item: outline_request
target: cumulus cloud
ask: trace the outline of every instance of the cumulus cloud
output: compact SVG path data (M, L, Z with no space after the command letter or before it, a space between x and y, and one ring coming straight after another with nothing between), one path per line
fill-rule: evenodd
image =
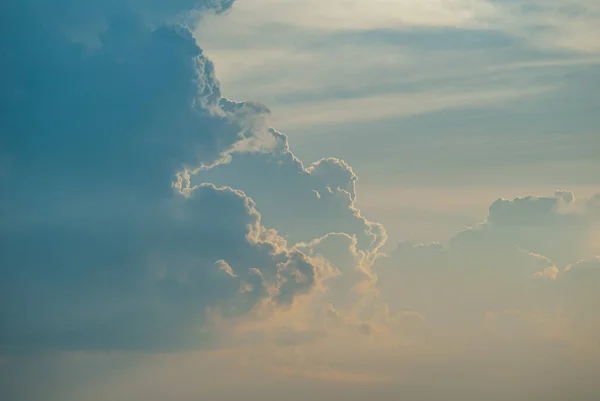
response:
M576 203L574 193L567 191L556 191L553 196L545 197L524 197L511 200L499 199L490 206L487 219L476 227L465 229L451 239L451 244L456 247L462 246L469 247L474 245L492 247L496 249L518 245L522 248L548 257L560 265L565 265L581 257L593 254L599 250L597 244L590 244L586 242L594 228L594 211L584 203L580 205Z
M191 177L192 181L201 182L212 182L218 185L226 185L243 190L260 205L265 222L285 235L291 243L307 242L333 232L342 232L356 237L359 249L376 252L387 239L383 225L368 221L356 206L356 185L358 178L350 166L342 160L331 158L322 159L307 167L296 157L290 149L287 137L271 128L268 132L274 142L273 150L266 154L262 152L239 152L231 155L231 162L198 172Z
M51 347L78 349L162 349L196 347L211 340L198 334L208 307L226 316L238 316L261 304L291 305L299 294L309 293L328 272L330 266L321 256L310 256L291 246L275 229L267 229L253 199L240 190L247 187L191 183L188 171L200 166L218 166L234 153L255 155L260 159L285 161L280 190L303 196L315 189L321 191L326 207L320 214L338 213L337 225L368 240L372 249L380 245L382 230L362 217L355 207L354 173L342 162L331 158L305 170L288 148L286 137L278 133L266 131L260 119L268 110L261 105L224 100L211 62L206 58L188 29L172 22L175 15L195 9L225 10L232 1L132 1L125 3L64 1L53 4L42 2L14 2L3 4L3 28L11 33L2 60L6 90L2 92L3 172L1 184L0 265L3 273L0 341L3 348L24 350ZM71 39L67 31L97 20L107 23L96 36L100 46L88 46ZM36 20L47 9L47 23L19 28L18 21ZM280 206L281 216L298 213L299 202ZM298 237L311 241L315 233L328 234L329 226L322 226ZM310 224L317 221L318 206L303 209ZM248 189L260 202L264 197L260 184ZM267 177L280 164L271 164L255 174ZM318 182L313 185L295 177L300 173ZM288 219L280 226L296 232ZM38 39L47 34L43 46Z
M598 245L587 241L593 231L596 211L588 207L589 201L576 207L574 193L567 191L556 191L552 197L527 197L510 200L500 199L491 204L486 220L478 225L461 231L451 238L447 246L439 244L417 245L402 243L388 256L379 261L375 270L381 279L380 284L383 293L399 307L423 312L428 319L442 327L469 331L481 323L481 318L491 311L522 311L519 313L553 315L559 310L564 310L567 316L589 320L595 314L588 309L583 316L581 306L596 302L599 298L584 286L597 285L596 272ZM575 284L578 273L589 278Z
M271 298L274 302L290 304L296 294L309 291L317 279L318 264L300 252L286 249L278 235L266 233L252 200L239 191L207 184L189 190L187 198L169 200L161 207L155 204L150 213L136 211L137 203L123 215L106 216L97 220L88 215L74 217L62 216L59 223L31 224L19 229L4 227L1 234L3 269L8 277L3 286L3 345L40 346L93 349L98 348L177 348L201 345L202 336L190 336L200 323L207 307L213 306L226 316L234 316L246 312L262 299ZM85 211L93 215L97 208Z

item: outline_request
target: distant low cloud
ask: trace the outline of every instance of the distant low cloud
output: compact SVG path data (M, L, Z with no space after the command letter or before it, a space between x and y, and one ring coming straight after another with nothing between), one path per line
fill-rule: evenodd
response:
M487 312L511 310L527 314L555 314L557 310L563 310L568 318L577 320L576 326L583 330L569 339L574 340L586 330L580 325L593 319L595 312L583 306L597 303L600 299L584 287L596 283L598 244L589 241L598 223L597 211L590 209L586 202L576 203L574 193L567 191L556 191L552 197L527 197L510 200L499 199L490 206L487 219L481 224L457 233L445 247L439 244L420 245L402 244L387 257L380 260L375 268L385 297L389 297L396 306L421 312L434 324L447 328L459 329L462 320L462 329L472 330ZM578 275L585 276L586 280L574 280Z

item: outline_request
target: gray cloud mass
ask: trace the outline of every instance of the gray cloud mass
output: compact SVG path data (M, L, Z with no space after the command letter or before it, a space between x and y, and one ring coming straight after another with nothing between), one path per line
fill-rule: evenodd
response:
M284 238L264 227L253 200L239 190L207 184L174 183L177 173L204 163L210 164L235 144L254 134L244 121L265 110L257 105L223 101L212 63L202 53L188 29L171 21L174 16L193 7L223 11L233 2L186 2L132 1L125 4L114 2L26 2L3 3L2 24L8 35L3 35L3 90L1 95L2 173L0 180L0 268L3 274L0 316L2 323L0 348L25 350L52 347L75 349L165 349L200 346L204 339L196 333L207 307L214 307L227 316L241 314L267 298L278 304L291 304L296 294L308 292L317 281L315 260L287 247ZM68 29L79 29L74 22L92 22L103 18L109 25L97 34L102 46L89 48L70 39ZM246 116L239 116L240 107L246 110Z

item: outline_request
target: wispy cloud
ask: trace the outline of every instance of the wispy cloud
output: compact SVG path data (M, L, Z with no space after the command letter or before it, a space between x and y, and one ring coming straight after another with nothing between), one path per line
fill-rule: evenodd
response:
M320 1L316 0L286 1L268 0L260 0L239 5L236 10L251 17L260 15L262 9L269 9L273 14L278 15L277 22L314 29L329 31L348 29L353 30L379 28L421 26L472 27L481 26L481 21L494 14L495 8L494 3L484 0L454 0L450 1L438 0L419 1L415 0L396 1L392 0L375 0L371 1L351 0L347 1L341 0Z
M582 69L595 69L599 62L596 50L598 7L593 1L581 0L542 2L534 0L519 2L504 2L485 0L427 1L350 1L317 1L280 2L260 0L239 4L224 20L206 19L198 28L199 37L218 64L227 66L219 74L227 91L233 97L257 99L270 105L277 121L285 127L304 126L346 119L354 121L391 117L396 106L398 117L415 115L447 108L456 110L477 103L490 106L498 85L526 92L530 87L535 92L541 86L561 87L564 76L572 76ZM547 91L537 99L559 99L561 91ZM423 105L407 105L407 96L414 96L414 102L425 101ZM315 112L312 117L300 118L298 110ZM330 117L317 117L319 110L332 110ZM449 95L443 88L453 85L457 88ZM468 81L477 82L477 89L471 90ZM498 93L498 98L511 97L505 93Z
M312 102L306 105L295 106L287 108L275 108L273 112L273 120L288 128L308 127L317 125L346 124L365 121L412 116L444 110L452 109L488 107L508 101L538 96L552 90L551 86L539 87L486 90L467 92L428 92L412 94L399 93L324 102Z
M499 28L508 33L521 37L532 45L547 50L559 50L580 53L598 54L600 50L600 8L597 2L590 0L569 0L565 1L557 0L545 1L533 0L518 2L498 2L498 13L494 18L493 23Z
M359 0L345 1L341 0L321 1L312 0L288 1L258 0L253 2L240 3L229 17L244 29L274 22L268 15L277 15L277 23L302 29L319 30L324 34L340 31L365 31L373 29L396 29L400 31L415 28L492 29L519 37L533 45L546 49L553 48L588 53L598 53L600 10L595 0L553 0L549 1L531 0L512 2L485 0L419 1L415 0L397 1L386 0L364 1Z

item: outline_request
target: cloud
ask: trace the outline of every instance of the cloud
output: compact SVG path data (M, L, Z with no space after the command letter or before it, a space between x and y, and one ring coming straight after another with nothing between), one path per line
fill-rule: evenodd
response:
M175 171L188 164L196 165L200 159L211 161L221 152L239 139L240 126L221 112L215 111L220 94L218 83L215 79L212 63L203 56L190 33L184 28L162 27L152 30L133 17L123 16L102 33L103 47L89 55L83 55L80 47L69 42L49 40L43 53L27 46L23 50L7 51L8 73L13 88L3 92L2 130L8 134L4 136L7 172L2 184L9 187L35 173L39 178L30 191L48 190L47 184L54 186L57 176L64 187L71 186L73 193L81 194L83 186L99 191L110 185L111 189L128 187L133 182L146 181L147 190L170 187L161 184L166 180L170 181ZM11 191L20 195L33 196L29 190Z
M418 383L427 400L450 389L474 398L472 382L478 378L497 389L497 366L516 368L524 362L535 361L515 371L528 378L538 378L539 368L581 345L594 365L598 341L597 306L598 245L592 239L599 221L596 197L583 203L567 190L545 197L495 201L483 223L457 233L447 244L402 245L385 259L381 252L387 236L383 226L366 218L358 207L358 175L344 160L330 157L305 166L292 151L285 135L267 126L265 105L224 99L212 65L187 28L178 24L191 9L224 11L232 2L132 1L126 2L6 2L1 5L3 90L0 96L1 163L0 188L0 372L2 391L17 399L122 399L193 398L205 390L239 392L238 383L255 388L276 376L313 382L386 383L389 399L412 391L392 386ZM576 360L574 370L564 369L550 377L558 380L589 366ZM311 386L295 382L304 391Z
M490 206L488 216L485 222L476 227L461 231L451 240L451 244L457 247L462 246L471 247L475 244L482 247L502 247L519 246L523 248L548 257L561 265L565 265L583 256L589 255L598 251L597 245L586 243L586 239L590 236L594 228L594 212L575 202L575 195L569 191L556 191L552 197L524 197L511 200L499 199Z
M600 306L600 296L596 290L600 279L600 256L593 257L581 260L567 267L559 276L557 283L558 298L557 303L565 309L565 314L568 319L570 330L581 340L590 342L597 347L600 347L600 323L597 317Z
M8 89L2 92L3 172L1 179L0 265L3 273L0 347L6 350L65 349L172 349L204 346L212 341L199 333L208 308L226 316L237 316L265 303L288 308L298 295L309 293L328 272L328 262L291 248L275 230L266 228L253 199L237 188L190 183L184 170L221 163L229 153L256 154L268 159L275 142L283 147L279 155L289 164L282 179L300 172L319 180L320 192L330 186L329 212L341 207L339 221L373 242L379 227L367 222L353 206L355 177L348 166L337 160L326 160L308 170L294 170L300 163L287 148L285 136L276 133L272 144L265 142L261 116L269 110L254 103L238 103L222 98L213 67L187 28L170 23L172 17L195 6L223 11L232 2L129 2L121 8L112 3L62 1L56 4L16 2L3 5L15 20L3 26L13 37L2 58ZM108 25L97 34L100 46L89 46L70 40L67 30L103 18ZM17 32L17 21L34 20L48 9L47 23ZM300 194L311 186L295 189L296 181L285 187ZM36 39L47 34L43 45Z
M146 21L161 24L176 16L194 11L201 12L211 10L219 13L225 11L231 7L236 0L175 0L167 2L159 0L127 0L123 1L111 0L98 1L94 0L60 0L51 2L43 0L30 0L16 1L10 0L3 4L4 17L17 17L22 21L24 17L43 20L46 27L65 33L74 28L85 29L85 24L95 24L115 14L130 13L142 18Z
M552 197L526 197L509 200L500 199L491 204L486 221L461 231L451 238L447 246L439 244L417 245L402 243L387 257L380 260L373 269L380 278L379 284L384 297L397 307L422 312L431 323L443 330L472 330L480 324L481 318L491 311L519 311L529 317L533 315L553 316L557 320L556 311L563 310L568 317L577 320L580 324L592 318L593 312L583 306L598 301L597 297L584 288L588 283L595 283L598 246L587 241L596 223L596 211L586 207L587 203L577 204L571 191L556 191ZM575 284L578 273L589 278ZM583 258L587 258L575 264L570 263Z
M440 1L425 3L417 1L391 2L387 0L375 0L368 2L357 0L346 1L338 0L331 0L327 2L321 2L314 0L304 0L292 3L282 3L269 0L261 0L252 5L240 2L236 11L238 15L248 15L248 19L239 21L243 24L248 24L248 20L252 21L256 18L265 17L259 13L266 8L277 14L282 23L318 31L365 30L379 28L416 27L475 27L482 26L486 17L494 14L495 8L490 2L481 0L453 1L448 2Z
M155 203L150 215L129 209L127 215L106 217L99 221L92 218L96 208L87 211L88 215L75 217L63 216L58 223L28 225L19 229L2 229L2 266L8 278L3 285L3 346L24 348L45 346L81 349L169 349L201 346L206 339L197 334L207 307L214 307L227 317L247 312L264 298L283 304L290 304L296 294L308 292L318 278L318 263L299 252L285 249L285 241L263 227L253 201L238 191L206 184L189 190L187 198L169 200L161 207ZM135 203L148 207L147 201Z
M504 88L491 88L483 90L465 91L459 91L452 89L444 91L425 91L415 94L397 93L374 95L361 95L348 99L343 98L332 101L321 101L303 105L281 108L275 111L274 118L283 122L289 127L300 128L315 126L339 124L347 124L391 118L410 117L445 110L479 107L486 105L504 104L508 100L540 96L552 91L554 87L549 86L539 86ZM353 114L348 116L348 110L354 110Z
M265 223L281 232L291 244L308 242L334 232L341 232L357 238L358 249L375 253L386 240L386 234L382 225L370 221L363 216L356 205L356 185L358 178L350 166L342 160L334 158L325 158L306 167L291 151L286 136L270 128L268 132L275 144L271 152L239 152L231 153L231 162L196 172L189 178L194 182L209 182L241 189L259 204Z
M410 0L399 3L385 0L365 1L348 1L334 0L326 2L303 0L291 4L260 0L251 5L241 2L231 17L243 30L250 31L254 24L264 28L274 28L271 20L265 19L264 10L277 14L280 25L324 33L349 32L367 32L380 29L384 29L410 33L415 30L456 29L467 31L497 31L518 39L530 46L544 50L559 50L577 54L598 54L598 22L600 10L594 0L557 0L545 1L535 0L513 1L491 0L466 0L422 2Z
M567 49L560 44L572 26L588 25L589 36L582 31L578 38L568 38L573 46L593 47L596 6L590 0L562 1L488 1L380 2L316 2L309 0L284 3L260 0L250 3L240 2L225 19L211 18L199 29L212 56L219 64L221 78L230 96L241 98L253 98L270 105L276 126L291 133L332 135L336 124L355 134L365 131L363 127L357 128L355 123L366 122L371 129L386 127L390 137L399 120L408 120L406 130L415 130L412 120L438 126L443 116L458 117L462 122L475 108L490 111L477 119L485 122L478 128L473 123L468 128L480 133L491 129L505 132L508 125L519 124L512 134L531 138L531 129L544 131L543 140L547 141L549 131L565 133L570 137L594 131L596 125L589 123L591 117L583 111L590 100L583 100L583 93L595 94L589 83L595 79L596 52ZM536 128L531 128L529 107L548 117L537 119ZM542 150L555 147L548 142L536 149L537 154L548 155ZM410 118L436 112L435 119ZM316 153L316 146L305 147L307 154ZM493 135L495 141L508 140L505 135ZM345 157L352 151L352 143L347 143ZM465 128L460 128L453 136L465 135ZM361 166L353 161L355 169Z
M529 0L525 2L509 2L495 1L491 2L497 7L498 11L495 21L498 26L510 33L521 37L534 46L547 50L558 50L576 54L597 54L600 50L597 43L600 36L598 25L600 18L600 9L596 2L588 0L546 1Z
M205 330L206 322L216 316L244 319L287 311L294 316L298 299L311 293L312 302L331 287L328 298L346 315L376 281L371 269L387 236L382 225L366 220L356 205L356 174L344 160L328 157L305 167L290 149L286 136L265 125L266 107L256 103L231 101L223 97L212 64L177 15L189 9L184 1L171 4L130 2L120 7L110 3L73 4L66 1L48 11L48 24L32 25L11 43L3 59L8 90L2 93L3 161L0 237L1 241L2 295L0 347L7 351L36 351L50 348L80 350L167 350L214 346L219 334ZM41 9L32 10L33 2L11 4L11 17L36 20ZM214 2L200 2L197 9L225 9ZM47 33L47 42L41 47L35 37ZM337 284L324 284L338 275ZM62 15L61 6L73 14Z

